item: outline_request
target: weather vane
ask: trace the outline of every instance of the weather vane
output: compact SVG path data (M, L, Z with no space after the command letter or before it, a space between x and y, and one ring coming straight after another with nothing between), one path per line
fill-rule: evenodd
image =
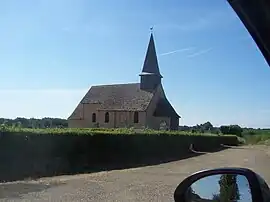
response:
M150 27L150 32L153 33L153 27L154 26Z

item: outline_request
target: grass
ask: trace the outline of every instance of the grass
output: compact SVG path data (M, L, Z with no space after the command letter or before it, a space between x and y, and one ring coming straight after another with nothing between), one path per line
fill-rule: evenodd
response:
M243 132L243 137L245 140L246 144L263 144L270 145L270 130L268 129L248 129Z
M246 144L261 144L270 145L270 135L268 134L261 134L257 135L248 135L244 136L244 138L246 142Z

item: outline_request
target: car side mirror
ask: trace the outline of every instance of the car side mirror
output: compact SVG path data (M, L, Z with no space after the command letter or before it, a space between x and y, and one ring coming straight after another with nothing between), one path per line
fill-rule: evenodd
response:
M252 171L248 169L244 168L222 168L218 169L208 170L198 172L188 177L179 184L174 193L174 200L177 202L243 202L249 202L266 201L267 198L269 198L270 192L269 188L263 179L259 175Z

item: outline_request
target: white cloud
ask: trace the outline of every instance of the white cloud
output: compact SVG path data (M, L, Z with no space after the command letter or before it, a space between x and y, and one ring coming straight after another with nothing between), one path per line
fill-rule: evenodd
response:
M46 90L0 90L0 117L7 118L25 117L28 118L35 117L33 118L52 117L67 118L78 104L87 91L87 89L63 90L61 89L57 90L51 89Z
M209 49L205 49L200 51L187 56L188 57L190 58L199 56L207 53L213 50L213 48L207 48Z
M187 47L189 48L184 48L172 51L159 54L159 56L171 55L172 54L176 53L189 51L194 49L194 47Z

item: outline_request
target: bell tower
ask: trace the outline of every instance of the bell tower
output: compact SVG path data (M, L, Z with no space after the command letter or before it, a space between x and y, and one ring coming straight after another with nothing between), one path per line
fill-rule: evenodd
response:
M155 46L154 40L153 33L151 33L150 39L147 50L143 66L142 72L140 75L140 87L142 90L151 91L155 90L158 85L161 84L162 75L160 73L158 63Z

